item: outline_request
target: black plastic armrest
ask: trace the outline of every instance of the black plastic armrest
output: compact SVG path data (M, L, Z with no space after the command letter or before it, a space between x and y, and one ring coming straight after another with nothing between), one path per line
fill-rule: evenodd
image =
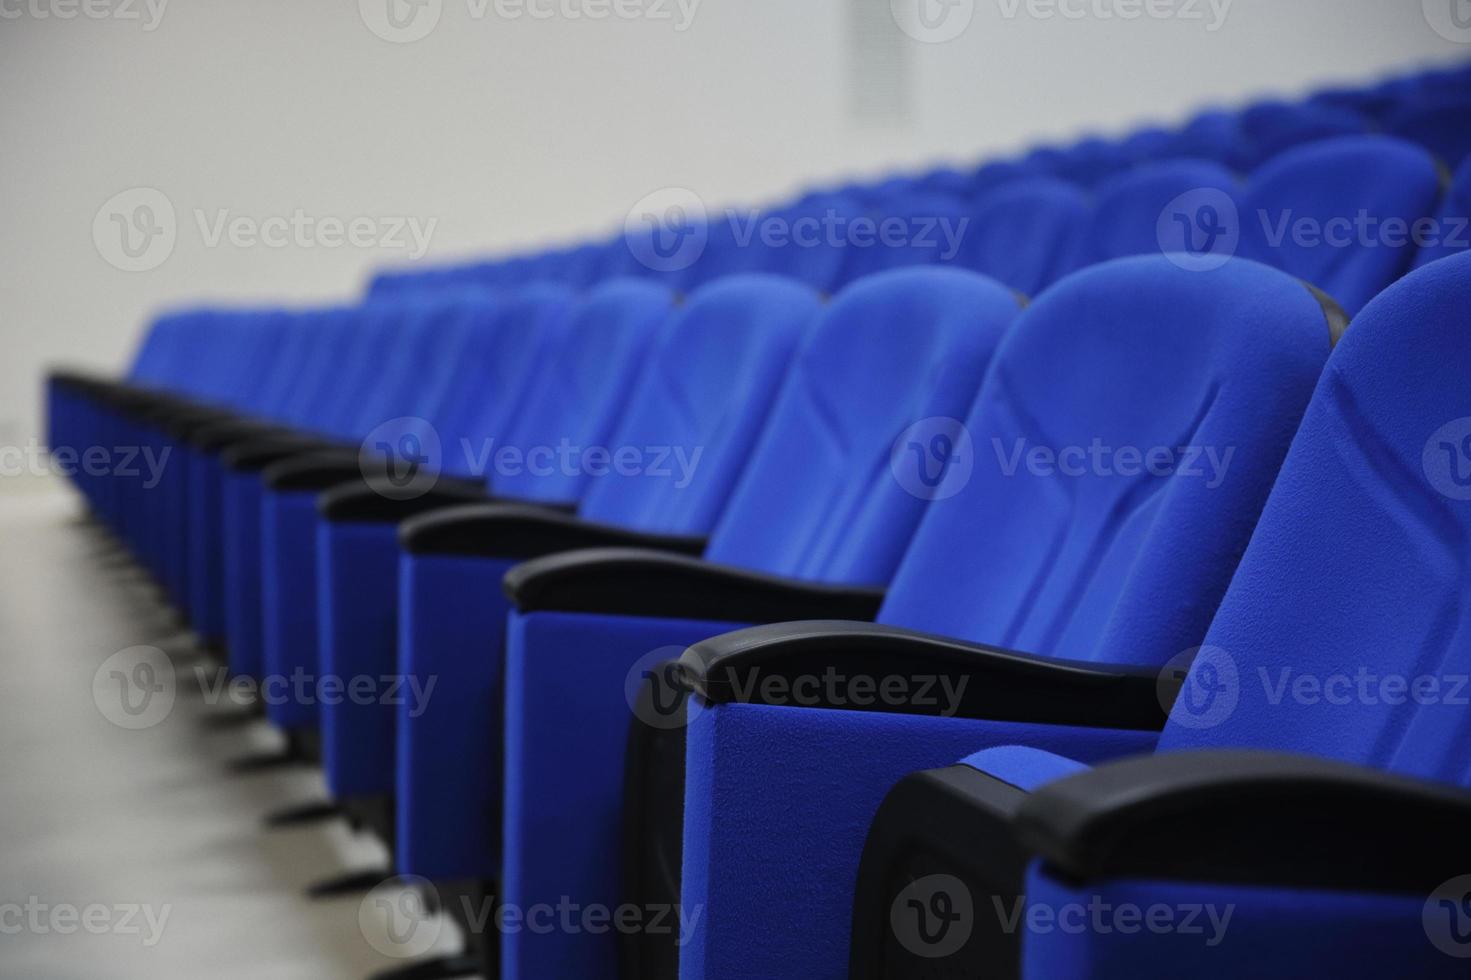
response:
M413 554L516 559L534 559L562 552L606 546L635 546L685 554L698 554L706 544L704 538L654 534L588 521L562 511L534 505L495 502L445 509L413 519L405 524L400 535L401 545Z
M222 465L238 472L262 471L272 464L292 457L333 451L341 447L316 437L304 434L291 434L279 436L251 439L230 445L221 454Z
M802 616L825 615L873 618L883 600L883 589L830 585L780 577L711 562L690 554L676 554L639 548L596 548L552 555L511 568L502 583L506 594L522 611L550 610L762 623L778 622Z
M1045 785L1021 805L1016 816L1017 835L1065 879L1084 882L1120 876L1335 890L1428 894L1448 878L1471 871L1471 794L1456 788L1309 756L1241 750L1164 753L1110 764Z
M274 462L262 469L262 483L272 490L298 492L325 490L349 481L363 482L363 477L357 453L344 448L294 455Z
M874 623L814 621L778 623L731 632L692 644L681 661L687 681L704 700L717 704L738 701L917 714L942 714L966 718L1155 731L1162 729L1167 713L1160 701L1157 673L1149 669L1057 660ZM847 679L843 684L806 685L800 702L794 697L800 680L832 676Z
M488 501L485 485L478 481L440 475L436 477L432 485L420 487L416 485L411 496L404 496L401 488L378 477L364 479L360 472L355 472L324 491L318 499L318 513L328 521L339 522L398 523L432 511Z
M95 372L78 369L60 367L47 371L46 378L48 384L58 385L67 385L82 388L96 388L120 386L124 383L123 379Z

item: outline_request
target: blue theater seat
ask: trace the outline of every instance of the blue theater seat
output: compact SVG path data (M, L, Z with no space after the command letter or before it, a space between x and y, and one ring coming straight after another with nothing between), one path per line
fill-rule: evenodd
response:
M931 970L1038 976L1453 973L1421 940L1464 894L1429 907L1421 930L1406 882L1426 893L1444 821L1460 815L1455 713L1427 705L1368 710L1268 703L1243 688L1228 720L1191 726L1221 692L1222 662L1201 656L1188 679L1177 657L1209 632L1238 675L1339 668L1374 642L1391 672L1465 644L1456 603L1471 436L1451 429L1466 405L1427 425L1458 358L1471 214L1471 70L1459 65L1194 116L1179 126L1081 138L970 168L914 168L738 213L667 214L660 225L374 276L361 303L313 308L185 309L158 317L122 378L59 371L47 379L48 442L93 513L118 537L212 656L254 681L407 673L434 697L391 705L292 699L288 682L263 706L298 758L321 759L336 799L397 849L398 869L438 879L501 877L494 893L513 903L687 904L683 944L658 935L507 935L507 976L677 976L782 975L920 976ZM1197 960L1181 937L980 934L955 960L926 960L890 927L894 905L944 913L917 884L949 861L976 898L1001 886L1050 906L1102 891L1112 900L1233 902L1239 914L1220 956ZM1231 441L1230 477L1203 495L1189 479L1038 477L993 438ZM720 681L716 666L783 680L834 663L875 673L903 653L904 669L986 684L954 717L815 702L803 708ZM494 450L566 441L699 450L686 486L644 477L495 466ZM1324 350L1325 295L1364 319L1333 363L1235 586L1211 623ZM1331 814L1273 794L1293 780L1363 816L1349 828L1375 840L1375 861L1297 861L1326 826L1341 854L1357 845ZM1156 843L1219 837L1196 864L1098 845L1097 827L1127 826ZM914 813L949 835L922 857L903 851ZM88 469L85 453L140 449L134 472ZM1255 793L1268 804L1204 814L1196 799ZM873 825L861 875L857 847L884 792L906 773L959 760L901 781ZM1406 821L1415 813L1425 850L1381 842ZM1270 816L1283 830L1269 846L1234 831ZM1156 796L1190 817L1176 825L1149 816ZM690 261L660 262L692 235L706 242ZM1158 698L1186 689L1163 736ZM855 242L855 221L899 237ZM1020 321L1012 292L1042 298ZM1074 275L1091 262L1158 254ZM1338 947L1310 964L1299 948ZM1091 765L1159 748L1136 763ZM819 615L848 623L777 625Z
M313 677L382 677L392 673L397 519L447 504L487 499L484 453L497 450L503 438L518 446L554 446L559 439L577 440L603 431L617 410L652 338L669 311L673 295L656 284L624 279L608 282L574 305L563 288L543 284L526 287L512 303L455 304L454 317L439 334L417 337L416 353L441 366L436 377L419 374L418 409L409 425L384 427L396 414L390 409L372 430L391 448L410 436L422 447L421 427L441 446L417 485L393 486L386 472L365 476L355 452L348 458L300 453L271 463L261 472L262 607L265 675L289 678L298 671ZM497 494L559 506L576 497L564 475L523 473L495 480ZM320 716L351 718L351 706L292 696L269 703L267 716L282 729L316 728ZM339 778L338 760L354 761L336 725L322 727L328 785L338 797L354 795L351 777ZM572 370L578 365L596 364L598 372ZM345 526L334 532L333 517Z
M1158 252L1170 246L1184 247L1186 243L1173 215L1165 213L1172 205L1182 210L1189 225L1198 209L1213 206L1222 211L1236 203L1242 191L1238 182L1224 166L1207 160L1179 159L1138 166L1099 185L1095 190L1096 199L1086 233L1086 252L1092 262Z
M908 266L937 264L950 261L964 265L960 250L974 222L967 222L971 212L964 201L942 194L913 190L900 189L887 192L838 231L838 240L845 255L840 281L850 283L882 271ZM963 235L962 244L957 246L952 239L955 234Z
M1239 130L1229 162L1237 171L1249 173L1265 162L1294 147L1338 137L1362 134L1367 130L1367 122L1356 113L1342 108L1316 103L1292 103L1267 99L1247 107L1240 114Z
M402 417L420 417L431 412L450 376L452 360L439 360L433 352L442 339L456 353L465 340L462 320L464 297L457 292L448 295L422 294L368 306L348 314L352 340L337 359L319 365L329 378L314 389L325 396L312 409L311 429L295 427L266 436L253 429L217 439L211 429L191 432L188 437L213 457L220 475L219 541L223 567L226 640L231 671L260 680L270 673L277 684L297 666L289 651L267 652L267 624L264 614L266 580L262 472L273 463L306 453L328 453L352 462L358 461L363 440L387 421ZM273 663L287 666L286 672L267 670ZM284 634L268 638L273 643L285 642Z
M449 567L481 570L495 561L475 561L478 551L525 556L598 543L639 544L698 552L738 471L791 354L820 305L808 287L773 276L730 277L698 290L671 318L669 296L653 285L638 285L637 304L621 314L606 301L587 303L542 373L508 438L474 446L498 459L508 446L527 461L524 466L491 462L490 488L500 499L576 505L576 514L491 502L442 509L434 524L438 558L415 567L415 580L400 579L399 522L417 513L353 485L335 488L317 500L322 519L314 539L321 568L323 615L320 623L322 671L333 676L386 676L400 670L398 641L452 596L462 598L467 590L415 592ZM492 708L475 702L494 684L495 644L475 626L500 607L494 593L435 629L458 631L454 647L402 646L405 660L416 653L427 662L405 670L444 685L431 705L403 705L418 724L400 743L403 763L429 766L491 764L479 743L442 740L435 733L445 713L476 715ZM338 797L393 794L395 787L395 705L345 703L323 709L324 756L329 788ZM567 470L558 456L554 473L535 472L539 452L565 443L580 454ZM654 473L630 472L624 461L628 451L659 456L648 464ZM416 826L421 813L407 800L400 809L407 826ZM485 656L469 656L468 650L486 645Z
M1084 187L1093 187L1125 169L1131 164L1122 144L1097 136L1087 136L1069 147L1052 175Z
M1073 755L1012 746L981 751L953 766L908 776L890 792L869 833L854 912L852 978L912 976L915 968L1029 978L1391 976L1465 976L1466 819L1471 818L1463 689L1471 657L1466 606L1471 530L1471 350L1464 337L1471 306L1471 256L1459 254L1414 272L1366 306L1330 359L1251 541L1201 645L1162 674L1162 692L1175 699L1156 754L1090 769ZM1005 936L985 905L992 894L1008 903L1023 893L1033 908L1164 908L1173 923L1190 907L1230 915L1224 928L1121 930L1113 919L1084 918L1069 930L1025 928ZM974 929L935 955L889 928L891 902L916 882L975 899Z
M1275 266L1323 289L1352 315L1380 291L1410 269L1416 250L1410 231L1416 221L1435 214L1442 192L1442 177L1433 157L1421 147L1385 136L1355 136L1320 141L1284 152L1253 174L1240 208L1239 255Z
M1389 134L1425 147L1448 167L1454 170L1471 152L1471 92L1442 93L1433 98L1402 106L1384 121L1384 130Z
M1086 260L1084 237L1091 216L1087 195L1076 185L1051 177L1031 177L1007 181L977 198L967 213L969 220L956 265L982 273L1028 296L1035 295L1053 282L1082 265Z
M1210 273L1184 270L1162 255L1107 262L1063 280L1028 309L1002 344L965 424L974 445L974 468L961 492L930 505L873 623L800 622L756 627L695 643L680 661L692 690L683 780L669 766L671 753L635 722L644 786L660 791L645 807L665 810L670 789L685 782L681 905L704 913L679 955L681 976L840 975L845 970L852 891L866 828L887 789L919 759L1015 742L1095 762L1152 749L1164 716L1155 694L1155 672L1203 635L1269 491L1343 317L1298 280L1255 263L1235 259ZM640 846L669 864L670 840L655 837ZM834 676L814 689L802 679Z
M559 315L567 308L556 289L547 303L540 300L549 287L527 287L538 298L512 312L508 304L489 294L442 304L441 315L428 329L416 332L409 364L413 401L381 406L384 413L369 429L360 447L324 452L291 453L259 468L259 545L263 675L275 683L301 675L315 682L325 674L319 668L318 603L322 598L316 549L317 495L323 488L347 481L405 500L422 501L422 490L439 489L442 479L463 474L465 482L452 484L461 499L475 499L483 493L483 477L473 473L459 450L459 439L482 408L494 413L502 400L515 399L535 351L553 332L514 313L542 314L548 304ZM314 697L278 697L267 701L267 718L285 731L316 726L319 700ZM364 453L384 453L382 467L365 461ZM496 393L489 397L482 384Z
M1443 199L1434 224L1429 227L1433 237L1421 242L1415 260L1416 268L1471 248L1471 159L1466 159L1458 168Z
M1175 134L1168 147L1160 154L1159 158L1174 157L1212 160L1227 165L1238 163L1236 149L1242 140L1240 114L1219 109L1211 109L1199 113L1191 118Z
M408 673L457 678L473 670L472 704L437 703L420 719L400 711L399 836L402 871L449 878L502 876L499 895L523 907L564 894L579 902L616 903L620 795L627 716L625 678L638 662L656 652L745 623L784 619L800 612L871 616L877 587L887 582L926 501L888 476L894 435L912 422L931 420L916 438L941 437L972 398L992 352L1019 305L1009 290L972 273L917 267L885 273L858 282L835 298L804 345L701 558L635 548L588 548L517 564L513 553L485 564L490 573L474 579L432 552L439 516L420 517L406 527L404 663ZM617 967L615 935L550 936L523 934L502 937L505 976L600 976ZM461 636L466 609L492 609L502 575L513 566L509 622L476 619L473 646ZM500 721L493 716L497 642L505 632L505 744L499 748ZM499 860L501 838L486 815L500 813L500 783L490 762L505 754L504 869ZM657 614L667 600L681 607L672 618Z

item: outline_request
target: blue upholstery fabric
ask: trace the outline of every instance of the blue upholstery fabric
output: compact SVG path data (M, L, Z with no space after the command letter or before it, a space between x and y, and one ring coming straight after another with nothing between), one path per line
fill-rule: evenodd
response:
M1176 132L1168 147L1161 156L1206 159L1230 165L1238 162L1236 149L1240 140L1241 118L1236 113L1215 109L1202 112L1192 118Z
M1097 136L1082 138L1069 148L1055 173L1057 177L1084 187L1093 187L1125 169L1130 163L1122 145Z
M960 199L937 193L905 189L881 194L864 214L855 216L853 222L835 232L846 255L842 278L847 283L887 270L916 265L928 265L946 261L956 261L954 235L969 235L969 210Z
M966 424L974 442L975 469L962 492L931 505L897 573L880 618L884 622L1067 659L1161 665L1203 635L1266 496L1328 353L1331 339L1323 310L1305 287L1273 269L1237 260L1211 272L1187 272L1160 255L1119 260L1081 271L1037 300L1003 342ZM1134 459L1104 454L1096 465L1069 447L1091 451L1096 441L1113 454L1126 447L1143 457L1156 447L1175 447L1174 462L1156 465L1160 479ZM1056 454L1057 468L1034 467L1026 461L1039 448Z
M1360 134L1366 130L1365 120L1353 112L1342 108L1312 103L1290 103L1278 101L1264 101L1248 107L1241 113L1239 137L1231 162L1236 169L1247 173L1293 147L1339 137Z
M1056 178L1036 177L1007 182L975 200L957 264L986 275L1027 296L1033 295L1086 262L1085 237L1091 214L1087 198L1081 188Z
M1467 557L1471 552L1471 389L1466 384L1471 358L1463 336L1471 299L1471 253L1440 260L1397 283L1365 308L1330 359L1256 529L1160 739L1159 751L1244 747L1312 754L1466 786L1470 775L1462 751L1470 723L1460 693L1467 671ZM1349 975L1459 976L1465 965L1427 943L1422 918L1425 896L1383 896L1157 882L1112 881L1079 893L1035 867L1027 882L1028 905L1058 907L1098 896L1113 905L1203 904L1235 908L1226 939L1202 956L1199 936L1133 936L1091 928L1024 935L1027 977L1176 976L1184 963L1207 976L1297 976L1332 968ZM981 752L965 762L1003 778L1017 767L1014 758ZM1071 759L1029 759L1030 771L1066 773Z
M1414 104L1403 106L1384 121L1384 129L1389 134L1425 147L1449 168L1455 170L1471 153L1471 126L1467 123L1471 115L1471 92L1445 94Z
M1024 791L1032 792L1049 782L1075 774L1088 768L1085 764L1032 746L1008 745L984 749L960 760L961 764L994 776Z
M1105 980L1124 976L1144 980L1173 980L1184 974L1204 980L1234 980L1247 976L1294 978L1314 976L1464 978L1466 961L1443 954L1427 941L1421 918L1424 896L1364 895L1231 886L1208 887L1182 882L1116 880L1085 888L1065 885L1034 865L1027 876L1027 911L1021 925L1024 980ZM993 914L990 901L976 895L975 914L980 917Z
M1471 253L1425 266L1384 292L1355 320L1328 365L1266 510L1205 641L1240 664L1235 708L1205 727L1187 715L1187 695L1219 686L1192 675L1162 741L1162 748L1259 747L1310 753L1466 785L1471 773L1463 752L1471 714L1450 699L1453 678L1471 667L1466 598L1471 553L1471 456L1466 439L1471 436L1471 347L1466 344L1466 324L1471 312ZM1437 696L1406 699L1379 686L1394 676L1436 684ZM1304 675L1323 685L1317 698L1293 693ZM1371 698L1358 694L1359 674L1369 674Z
M781 278L755 275L725 278L695 293L677 314L647 362L609 443L610 450L637 449L665 457L646 461L654 473L610 470L593 478L578 509L581 517L658 532L699 533L712 527L769 413L769 400L779 387L796 349L822 306L816 294L806 287Z
M1236 259L1211 272L1189 272L1160 255L1109 262L1068 277L1024 312L997 351L966 426L974 443L974 469L960 493L932 502L890 587L879 621L1070 660L1163 664L1202 636L1264 502L1331 346L1325 312L1306 287L1276 270ZM757 930L767 933L760 956L799 965L801 975L840 975L846 961L848 914L864 829L913 750L907 728L946 733L970 730L979 738L966 749L1018 743L1084 761L1152 746L1154 735L889 716L877 723L868 713L727 705L703 713L692 727L687 760L684 903L706 908L701 942L683 952L695 976L734 976ZM1141 462L1084 466L1074 472L1028 468L1023 456L1040 446L1052 450L1062 467L1065 447L1090 445L1136 448ZM1231 461L1215 470L1178 459L1152 476L1141 461L1153 446L1233 448ZM771 869L793 867L820 881L820 890L775 889ZM834 747L821 776L792 762L820 743ZM755 719L724 741L698 732L727 718ZM796 773L820 789L811 794L787 776ZM885 738L874 737L879 723L895 726ZM992 735L1018 728L1016 741ZM757 822L761 812L782 826Z
M577 322L568 327L580 339L546 361L538 371L505 445L518 449L528 464L492 474L491 491L501 496L553 504L576 503L584 489L587 473L551 465L562 442L581 448L604 443L633 384L643 356L668 318L674 296L664 287L637 280L618 280L604 284L589 294L572 315Z
M889 787L909 771L948 763L976 747L1021 743L1095 762L1150 750L1154 734L901 715L732 704L701 711L688 730L684 868L681 901L686 917L701 912L690 940L680 951L681 976L726 980L755 976L845 977L853 885L868 825Z
M965 272L923 268L888 272L859 282L836 297L800 352L751 459L712 534L705 556L711 560L799 578L859 584L887 582L925 502L905 492L887 472L890 443L905 426L933 417L957 415L970 401L991 355L1018 309L1016 299L998 284Z
M697 291L675 315L648 356L610 444L641 450L671 449L657 473L625 476L612 471L589 479L580 517L646 530L696 535L708 532L752 450L797 347L809 333L822 304L808 287L768 275L730 277ZM416 718L399 711L400 846L408 869L420 874L483 875L495 870L486 860L486 824L473 815L499 812L499 786L490 767L463 766L445 775L436 760L446 752L459 759L496 749L500 728L482 707L467 708L463 697L440 695ZM401 664L405 673L439 677L442 689L491 693L491 672L499 673L505 629L503 615L480 608L469 621L420 587L406 583L400 609L406 610L399 636ZM498 583L506 562L404 557L405 575L440 582L440 567L461 571L501 609ZM356 759L357 767L375 766L387 778L394 769L391 754ZM390 727L393 717L379 712L373 724ZM458 583L451 595L465 595ZM350 594L363 595L360 584Z
M308 492L264 492L261 496L259 549L260 553L263 689L271 692L266 701L266 716L275 726L287 730L316 726L319 707L315 698L296 696L301 680L311 681L317 676L317 557L315 544L316 494Z
M1434 240L1422 243L1415 259L1415 267L1419 268L1430 263L1454 254L1471 249L1471 159L1467 159L1458 168L1446 193L1436 217Z
M566 895L580 905L617 909L622 900L620 871L616 857L621 851L621 806L626 733L635 681L694 641L747 624L559 613L511 613L506 641L504 865L500 881L504 901L520 909L556 904ZM539 934L523 931L502 936L500 973L504 979L545 977L617 978L617 933Z
M803 347L746 470L711 539L706 557L781 574L838 582L883 583L925 503L902 490L888 473L890 445L906 424L933 416L954 417L969 403L992 352L1017 312L1017 302L1005 288L968 272L923 268L888 272L856 284L832 301ZM545 813L566 808L567 792L577 793L583 836L591 846L617 833L624 745L629 714L624 681L637 659L663 646L680 647L733 625L538 612L513 618L507 653L508 696L506 814L507 863L503 891L511 903L555 900L559 887L576 901L601 901L618 890L616 869L591 849L532 831ZM614 966L610 939L523 936L502 947L506 976L601 975ZM578 684L577 725L569 726L557 691L566 683ZM573 973L546 972L564 956L577 965ZM559 772L578 772L574 781L552 779Z
M319 519L304 544L315 552L319 609L314 649L320 660L313 673L340 690L336 696L319 695L323 766L329 792L338 799L393 791L393 712L398 708L416 714L434 693L436 678L399 674L394 642L397 633L399 552L393 524L326 522Z
M1096 189L1096 201L1086 233L1086 252L1093 262L1161 251L1167 242L1174 243L1166 234L1175 230L1165 210L1173 204L1200 207L1223 199L1234 203L1242 191L1232 174L1224 166L1207 160L1180 159L1140 166L1106 181Z
M400 557L397 640L400 674L427 682L438 677L434 695L420 715L412 718L406 705L397 709L395 723L396 858L399 872L439 880L495 876L500 858L499 811L505 623L510 604L501 595L500 580L515 562L405 555ZM380 772L384 759L371 760Z
M222 516L223 572L228 668L233 675L261 680L265 669L261 585L261 484L254 473L225 473L224 478Z
M1415 253L1409 227L1418 219L1435 214L1440 195L1440 176L1433 158L1422 148L1383 136L1362 136L1322 141L1286 152L1254 174L1241 208L1240 255L1280 268L1324 290L1351 314L1410 268ZM1360 216L1366 217L1368 226L1360 230Z
M288 729L314 726L318 723L320 703L313 689L321 677L318 607L328 596L319 589L316 492L261 490L261 584L264 668L270 684L283 685L283 694L267 703L267 717L277 726ZM358 429L389 445L398 445L399 433L417 433L421 446L430 434L437 436L435 424L457 424L452 414L467 397L463 362L483 357L497 331L500 307L480 294L443 294L416 305L403 328L407 336L398 344L399 357L383 369L377 387L388 393L367 399L369 406L358 414Z
M620 352L608 350L605 336L620 317L645 330L651 299L668 300L656 287L622 288L576 312L556 335L563 349L547 352L557 371L588 376L598 371L638 376L631 406L612 405L604 388L563 390L559 400L533 398L521 411L520 431L557 424L556 419L527 419L530 414L552 405L559 420L573 418L579 408L586 414L579 424L613 412L625 418L607 448L613 452L625 447L665 456L648 461L650 471L626 476L610 465L606 473L589 474L590 499L582 514L590 519L677 533L700 533L709 527L764 417L767 399L776 386L793 349L819 305L815 294L800 285L769 276L736 277L699 292L662 333L647 359L642 341ZM322 656L335 665L324 673L386 671L393 660L395 579L398 551L393 525L372 528L354 524L354 561L337 561L322 579L325 601L338 611L322 632ZM330 744L353 746L352 758L328 758L329 782L353 787L353 792L388 791L393 785L392 712L387 706L354 706L325 714L328 725L341 723L350 729L331 733ZM631 363L607 372L612 356L630 357ZM521 323L513 310L516 334L539 325ZM330 546L332 533L317 539Z

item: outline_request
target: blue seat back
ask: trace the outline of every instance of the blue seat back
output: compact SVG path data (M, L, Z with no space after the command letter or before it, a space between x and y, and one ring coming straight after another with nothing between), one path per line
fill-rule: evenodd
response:
M855 283L833 299L799 352L751 460L712 533L707 558L781 575L840 583L886 583L922 511L925 499L907 492L890 476L890 448L906 428L934 417L958 417L973 398L992 353L1019 309L1016 297L998 283L965 271L924 267L886 272Z
M1435 214L1441 193L1441 175L1433 158L1423 148L1384 136L1361 136L1327 140L1291 150L1274 159L1252 177L1242 202L1239 254L1280 268L1328 292L1350 315L1410 268L1416 251L1410 232L1414 222Z
M825 293L835 292L848 283L847 252L842 241L833 230L861 214L863 209L857 201L844 194L810 196L798 205L776 212L775 217L789 234L783 243L756 242L750 250L756 252L753 270L782 275L802 282Z
M1025 160L1007 160L993 161L979 167L971 179L972 199L977 198L1002 185L1021 178L1039 175Z
M1213 206L1226 210L1219 202L1235 205L1240 193L1239 184L1223 165L1207 160L1177 159L1142 165L1106 181L1096 189L1096 200L1086 232L1086 253L1093 262L1158 252L1172 243L1179 230L1166 210L1174 205L1190 213L1184 216L1193 221L1196 208Z
M1421 103L1404 106L1385 120L1384 128L1387 133L1425 147L1449 168L1455 170L1471 153L1471 93L1444 94Z
M653 351L607 448L616 461L630 454L639 461L633 465L607 463L591 482L578 512L588 519L658 532L708 534L747 460L797 346L822 306L817 294L808 287L784 278L754 274L724 278L697 291L677 313Z
M1228 165L1237 164L1237 148L1242 141L1240 116L1236 113L1219 109L1211 109L1199 113L1186 122L1176 133L1166 149L1161 152L1160 157L1178 157L1213 160Z
M535 283L518 289L504 290L489 317L481 320L462 356L463 366L453 389L447 396L443 418L439 424L444 473L457 476L487 479L493 449L509 435L519 408L529 395L539 365L558 355L577 299L568 286L548 283Z
M1367 122L1355 113L1341 108L1312 102L1296 103L1268 100L1247 107L1240 115L1240 128L1233 155L1229 162L1240 171L1249 172L1291 148L1318 141L1365 133Z
M1471 249L1471 157L1467 157L1457 170L1442 200L1432 229L1433 237L1421 242L1413 264L1418 268L1448 256Z
M1125 169L1131 162L1125 154L1122 144L1096 135L1080 139L1066 151L1060 164L1054 175L1083 187L1092 187Z
M945 261L960 261L955 244L947 240L946 229L952 236L966 234L974 223L965 204L961 200L944 195L908 190L896 190L881 198L864 213L850 216L848 224L838 229L836 234L846 257L841 279L848 284L877 272L908 266L935 264Z
M403 417L428 418L435 410L458 365L469 334L469 325L454 293L417 293L385 310L389 334L386 357L370 358L361 367L356 392L358 409L350 414L347 432L360 437L392 419Z
M604 283L585 297L572 312L558 352L540 365L509 437L494 447L516 453L521 463L495 464L490 479L491 492L499 496L562 505L577 503L587 483L586 471L562 464L562 446L580 449L605 443L653 341L673 309L674 295L669 289L646 280L620 279Z
M894 580L880 618L884 622L1071 660L1161 665L1203 634L1242 552L1330 349L1330 322L1318 299L1298 280L1258 264L1236 260L1210 272L1191 272L1158 255L1117 260L1079 272L1043 295L1023 314L998 350L966 425L972 449L970 476L958 493L932 503Z
M1364 308L1328 364L1262 518L1172 714L1160 748L1253 747L1315 754L1471 786L1471 765L1466 756L1471 716L1464 703L1471 664L1471 350L1471 254L1461 254L1415 271Z
M274 417L307 431L351 435L351 414L354 398L362 396L356 380L365 375L373 358L384 355L391 333L391 325L385 316L366 314L363 308L339 307L293 313L294 328L309 331L313 336L309 351L293 380L293 388ZM368 306L377 309L379 301L370 301Z
M969 219L957 264L990 277L1026 295L1034 295L1083 263L1085 238L1091 211L1084 191L1072 184L1052 177L1035 177L1007 182L978 198L968 213Z

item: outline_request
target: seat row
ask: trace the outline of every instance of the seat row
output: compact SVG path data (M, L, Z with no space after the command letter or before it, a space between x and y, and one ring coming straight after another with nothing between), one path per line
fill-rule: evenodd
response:
M1071 146L1041 146L1015 159L994 160L969 173L943 167L918 174L896 174L875 182L833 185L764 212L730 209L707 215L685 215L680 221L703 224L711 237L711 261L678 268L650 268L637 260L638 253L654 250L652 242L630 249L623 233L612 239L425 272L412 270L382 273L373 283L374 294L451 284L514 285L545 278L583 288L609 276L624 275L664 278L683 289L731 271L728 257L713 254L728 249L739 228L756 215L789 224L831 212L849 219L875 207L886 207L889 214L910 212L922 203L931 215L976 214L988 193L1021 177L1055 179L1085 192L1105 193L1108 182L1144 164L1180 160L1205 161L1237 175L1251 175L1266 162L1299 145L1342 136L1381 134L1421 145L1452 171L1471 153L1471 138L1464 123L1471 100L1471 71L1447 69L1394 78L1369 89L1325 89L1300 102L1264 100L1237 111L1215 109L1202 112L1176 129L1147 126L1117 141L1091 136ZM742 249L742 271L781 271L830 292L854 278L855 270L819 260L805 268L759 247ZM652 237L660 231L646 227L642 232Z
M170 461L157 478L78 470L78 486L239 676L256 680L267 717L324 766L334 798L393 845L397 871L441 883L481 882L504 907L680 908L684 932L505 931L492 957L506 976L830 976L916 976L923 962L1045 975L1118 975L1111 963L1163 970L1154 939L982 929L994 894L1067 904L1079 887L1196 892L1223 884L1249 913L1215 962L1229 976L1274 927L1297 865L1277 850L1248 862L1257 834L1223 844L1216 864L1142 860L1108 836L1147 789L1165 798L1128 833L1168 840L1175 804L1227 837L1218 801L1242 791L1305 832L1333 817L1271 794L1299 780L1391 821L1459 813L1460 797L1344 767L1239 754L1194 767L1175 751L1227 746L1291 750L1458 783L1450 723L1418 704L1297 713L1252 700L1255 669L1450 665L1466 643L1455 598L1466 593L1462 445L1452 427L1468 415L1464 323L1471 271L1450 241L1272 241L1258 213L1328 225L1364 214L1411 224L1466 213L1424 149L1384 136L1350 136L1289 149L1239 185L1209 160L1150 164L1111 179L1066 236L1021 179L1009 250L1035 256L1028 289L982 266L866 268L827 300L806 280L733 268L682 297L660 282L616 276L583 291L552 282L473 288L463 281L387 291L356 308L179 313L155 324L125 385L65 374L51 379L52 448L139 445ZM1302 864L1305 884L1364 919L1343 961L1363 966L1372 949L1451 967L1406 945L1407 899L1423 878L1332 878L1327 858ZM1244 215L1237 248L1161 250L1160 224L1202 232L1221 198ZM1207 730L1190 710L1234 676L1235 715ZM326 679L395 679L395 697L326 698ZM939 956L930 942L967 898L966 940ZM1355 637L1419 636L1392 657ZM1120 232L1112 250L1081 247L1088 229ZM1429 874L1454 848L1402 859ZM1316 912L1293 927L1337 935ZM1086 767L1161 749L1158 760ZM1260 866L1261 881L1220 870Z

